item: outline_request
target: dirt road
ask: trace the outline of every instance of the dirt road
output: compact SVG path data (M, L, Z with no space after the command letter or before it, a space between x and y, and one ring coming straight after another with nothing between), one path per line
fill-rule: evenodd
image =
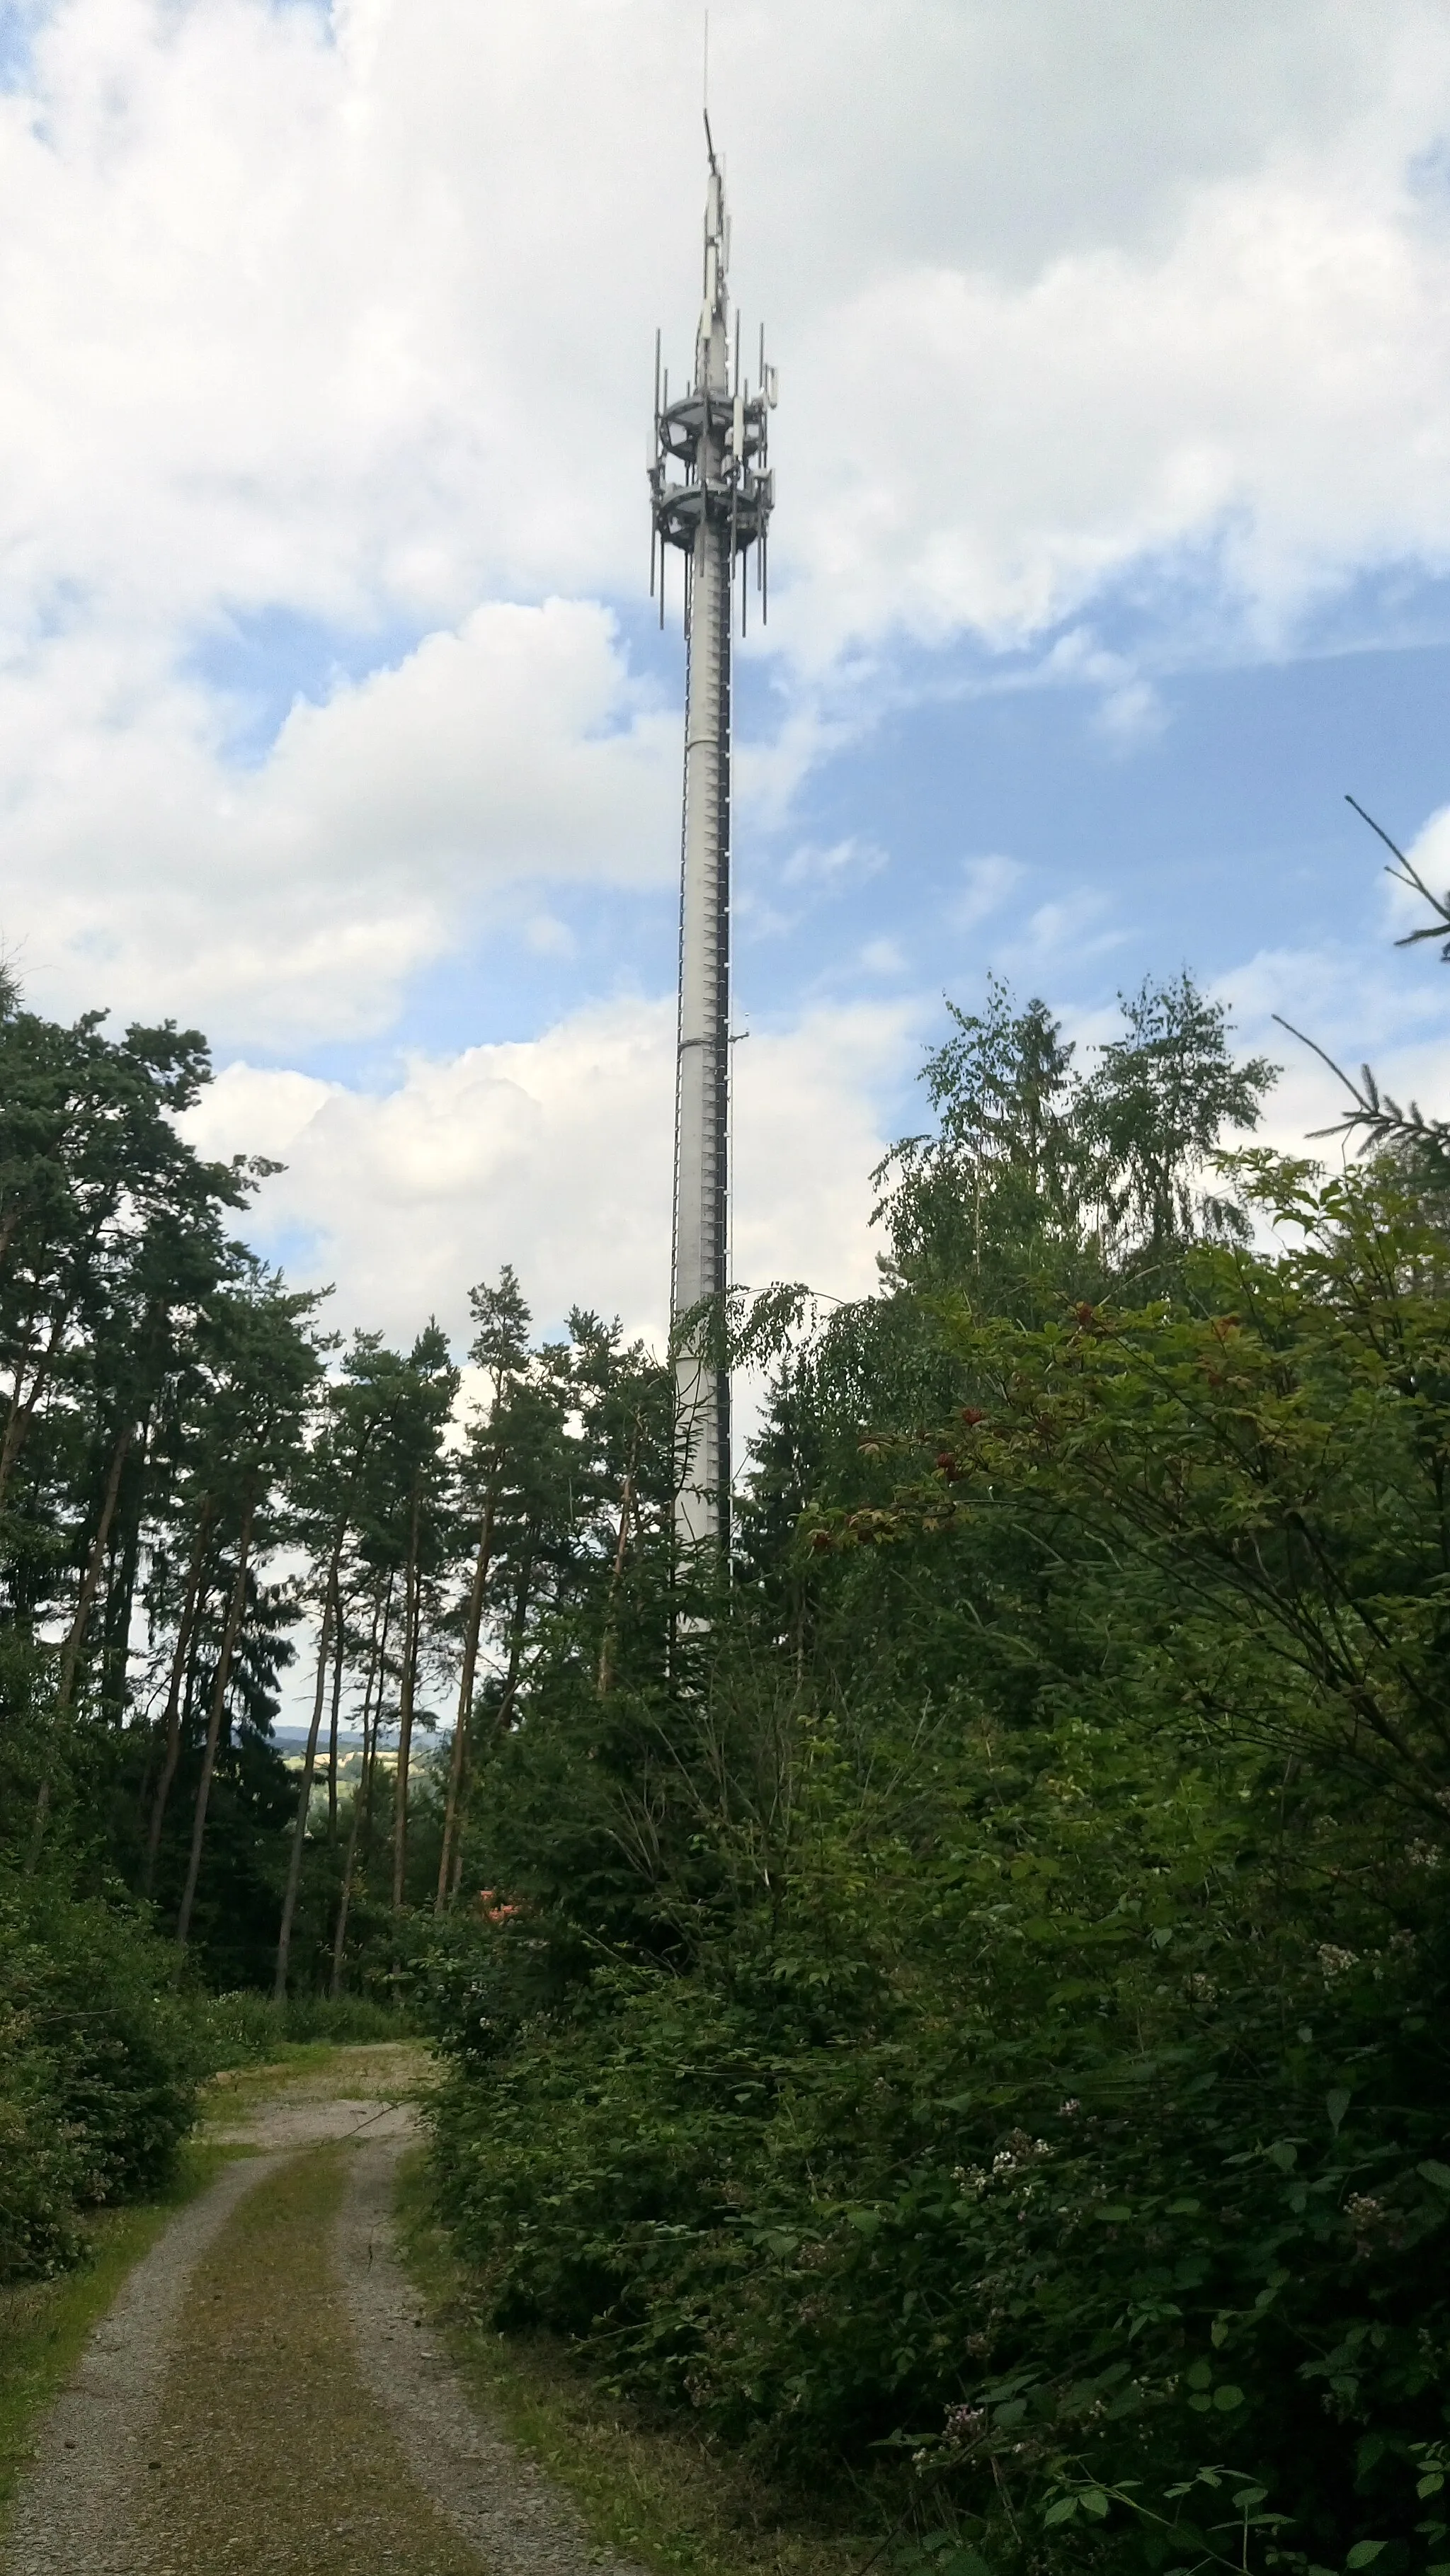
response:
M232 2569L253 2576L418 2576L639 2576L590 2542L572 2508L467 2400L395 2256L390 2212L396 2164L417 2128L410 2099L422 2061L408 2048L334 2050L322 2071L242 2080L223 2095L210 2133L251 2149L184 2210L136 2269L41 2431L35 2464L18 2497L0 2566L14 2576L196 2576Z

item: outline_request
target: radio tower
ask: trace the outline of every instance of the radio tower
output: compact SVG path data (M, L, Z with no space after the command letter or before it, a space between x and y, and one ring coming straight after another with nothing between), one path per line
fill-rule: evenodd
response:
M705 116L709 171L704 229L704 287L691 390L672 405L656 339L655 442L649 471L652 523L651 592L658 572L661 625L668 547L686 557L684 606L687 659L671 1312L676 1339L677 1429L676 1543L683 1553L727 1549L731 1482L729 1377L719 1355L720 1307L715 1331L698 1310L727 1291L729 1246L731 662L737 560L754 544L762 616L767 604L766 555L774 482L768 466L768 416L776 400L775 370L765 366L763 331L756 390L741 376L739 317L732 333L727 284L729 229L723 181ZM741 581L742 633L747 594Z

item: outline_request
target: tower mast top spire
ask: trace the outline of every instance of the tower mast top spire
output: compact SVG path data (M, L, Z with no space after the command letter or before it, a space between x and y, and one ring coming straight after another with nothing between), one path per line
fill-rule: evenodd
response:
M729 303L727 277L729 253L729 222L726 208L723 173L717 159L706 108L704 119L709 169L704 227L704 294L697 340L695 386L696 393L724 395L729 390Z

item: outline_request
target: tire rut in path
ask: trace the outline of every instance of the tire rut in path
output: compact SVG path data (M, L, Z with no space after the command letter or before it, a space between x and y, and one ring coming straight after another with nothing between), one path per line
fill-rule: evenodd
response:
M48 2415L0 2557L11 2576L354 2576L640 2576L640 2571L594 2545L572 2506L464 2394L395 2255L392 2205L397 2163L417 2124L401 2103L288 2089L231 2133L271 2150L232 2165L154 2244L93 2336L74 2380Z
M213 2576L232 2569L248 2576L480 2576L481 2561L454 2524L417 2485L385 2405L363 2379L350 2311L333 2258L333 2223L353 2149L332 2144L288 2157L220 2232L194 2271L180 2311L151 2439L153 2468L135 2492L133 2519L115 2576Z
M472 2405L442 2352L419 2300L395 2256L392 2211L397 2163L407 2141L391 2139L350 2151L348 2187L336 2220L336 2264L355 2320L358 2353L369 2387L389 2413L417 2482L466 2538L492 2576L581 2576L584 2570L603 2570L603 2576L641 2576L641 2570L595 2546L569 2503L534 2464L521 2457L500 2429Z
M11 2576L106 2576L123 2567L138 2494L147 2478L156 2410L170 2361L173 2339L194 2270L248 2193L266 2181L279 2160L265 2156L231 2164L204 2195L178 2215L131 2274L112 2308L93 2333L74 2378L51 2408L42 2426L35 2465L20 2486L1 2562Z

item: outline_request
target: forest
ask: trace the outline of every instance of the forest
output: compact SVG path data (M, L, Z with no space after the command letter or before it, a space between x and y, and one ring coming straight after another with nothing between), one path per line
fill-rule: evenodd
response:
M1124 998L1119 1034L1081 1060L1046 1007L997 986L951 1016L923 1071L929 1118L876 1172L879 1288L847 1306L784 1282L696 1320L762 1388L760 1427L738 1483L727 1563L676 1561L672 1366L583 1304L549 1337L511 1267L472 1288L466 1350L425 1317L408 1349L333 1323L242 1241L266 1161L205 1162L179 1124L211 1074L197 1031L46 1021L6 982L0 1014L0 2278L79 2260L88 2207L153 2188L190 2123L198 2086L245 2015L407 2015L446 2067L432 2114L432 2191L494 2325L554 2337L618 2400L681 2424L875 2543L876 2563L957 2576L1221 2568L1443 2576L1450 2565L1447 1949L1450 1820L1450 1134L1360 1079L1340 1138L1288 1156L1253 1142L1276 1068L1235 1055L1228 1015L1184 974Z

